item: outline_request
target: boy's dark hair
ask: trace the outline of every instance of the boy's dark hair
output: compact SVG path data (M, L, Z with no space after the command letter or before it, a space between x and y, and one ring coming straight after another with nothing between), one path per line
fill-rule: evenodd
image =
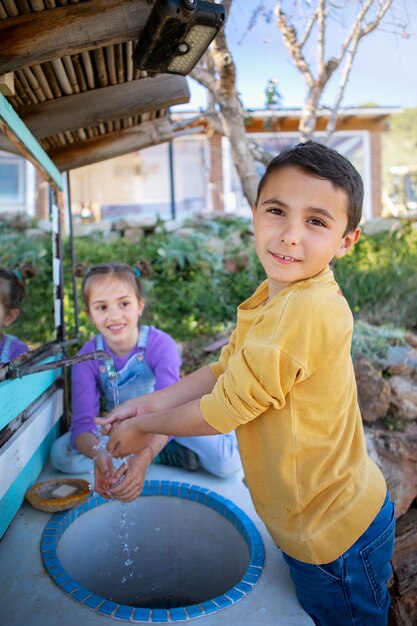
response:
M318 178L329 180L335 187L344 191L348 201L347 205L348 222L345 234L356 229L361 220L364 191L362 178L350 161L335 150L317 142L311 140L285 149L270 161L258 185L257 195L255 204L258 204L260 194L267 180L271 174L287 166L296 166L302 169L305 173Z

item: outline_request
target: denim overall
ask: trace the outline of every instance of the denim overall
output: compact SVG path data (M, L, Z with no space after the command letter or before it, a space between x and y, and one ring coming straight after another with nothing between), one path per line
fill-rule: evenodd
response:
M132 356L121 370L116 373L117 384L120 404L125 401L154 391L155 384L156 380L153 372L147 364L145 360L145 354L150 328L149 326L141 326L137 345L139 352ZM114 406L113 384L110 379L105 365L100 365L99 370L101 391L104 398L105 406L106 411L110 411ZM104 344L102 335L98 335L96 339L97 350L104 350Z
M0 363L5 363L9 361L10 359L10 349L13 342L16 338L15 336L6 334L5 337L6 338L0 356Z

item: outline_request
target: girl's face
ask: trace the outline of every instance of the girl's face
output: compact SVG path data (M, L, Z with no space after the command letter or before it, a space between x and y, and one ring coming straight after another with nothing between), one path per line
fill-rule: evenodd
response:
M144 300L138 300L135 290L129 283L112 276L106 276L95 279L90 289L87 313L99 332L104 336L109 347L115 354L120 356L128 353L136 344L138 340L138 320L144 308Z
M15 309L7 310L0 298L0 337L2 336L4 328L6 328L9 326L19 317L20 311L19 309Z

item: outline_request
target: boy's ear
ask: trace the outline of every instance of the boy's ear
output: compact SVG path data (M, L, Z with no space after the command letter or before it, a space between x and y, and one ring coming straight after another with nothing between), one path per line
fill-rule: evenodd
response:
M10 309L5 316L4 321L4 326L8 327L16 321L20 314L20 310L18 309Z
M335 255L335 258L341 258L354 247L359 238L361 233L361 229L359 227L354 230L349 232L342 238L342 242Z

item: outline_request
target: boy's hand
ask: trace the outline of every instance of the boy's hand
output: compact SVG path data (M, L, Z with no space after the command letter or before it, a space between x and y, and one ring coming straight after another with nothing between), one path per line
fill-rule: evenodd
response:
M112 456L116 458L124 457L131 454L137 454L144 450L148 444L149 434L142 431L137 418L133 417L130 419L125 419L125 421L114 423L111 430L107 444L107 449Z
M135 400L128 400L117 406L104 418L96 417L96 423L101 426L103 434L110 434L114 426L124 420L151 412L148 408L144 406L134 399Z

